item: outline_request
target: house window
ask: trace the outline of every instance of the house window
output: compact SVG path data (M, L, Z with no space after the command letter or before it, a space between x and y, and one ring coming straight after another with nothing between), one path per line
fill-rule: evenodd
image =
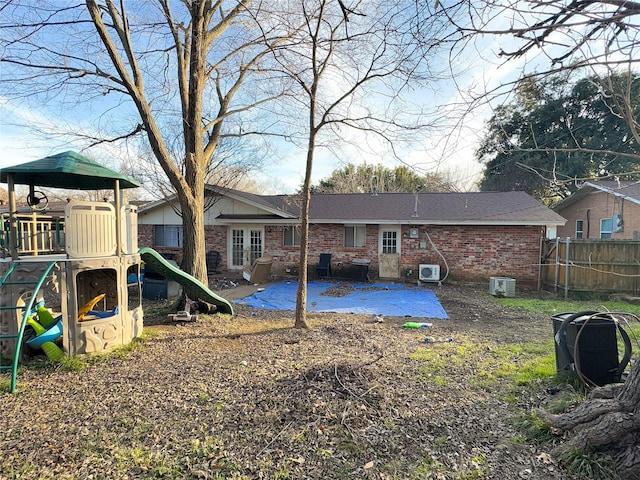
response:
M178 247L183 247L183 229L181 225L154 225L154 242L155 246Z
M612 218L605 218L600 220L600 239L609 239L611 238L612 226Z
M583 220L577 220L576 223L576 227L575 238L578 239L582 239L583 237Z
M398 253L397 244L397 231L382 231L382 253Z
M365 246L365 235L366 231L365 226L345 226L345 247L350 248L361 248Z
M300 246L301 242L301 237L299 229L297 227L289 226L284 226L284 246Z

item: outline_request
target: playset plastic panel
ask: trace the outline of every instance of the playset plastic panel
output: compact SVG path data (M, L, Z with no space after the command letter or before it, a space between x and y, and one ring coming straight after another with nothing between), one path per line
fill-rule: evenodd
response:
M14 358L12 392L15 387L15 372L21 348L42 349L51 360L60 359L60 355L73 355L104 352L130 342L143 332L141 273L143 258L180 283L193 299L201 298L217 305L220 312L233 314L232 305L189 275L167 264L158 253L150 249L138 250L137 211L135 206L121 204L120 189L140 186L136 181L108 169L75 152L65 152L36 161L4 169L0 173L0 182L9 183L9 212L1 217L0 244L3 253L0 264L0 355L5 358ZM111 188L114 192L114 203L70 201L64 206L64 215L59 218L46 217L47 196L35 188L42 187L90 190ZM15 196L15 184L30 185L28 201L32 211L19 216ZM32 328L26 337L27 325Z

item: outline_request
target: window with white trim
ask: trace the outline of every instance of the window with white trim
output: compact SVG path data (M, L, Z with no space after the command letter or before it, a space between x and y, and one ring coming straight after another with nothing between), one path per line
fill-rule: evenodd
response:
M356 226L345 226L345 248L361 248L365 246L366 231L366 227L363 225Z
M605 218L600 220L600 239L611 239L612 227L612 218Z
M576 221L576 225L575 238L578 239L582 239L583 237L583 220L578 220Z
M398 231L382 231L382 253L398 253L398 248L397 250L398 242Z

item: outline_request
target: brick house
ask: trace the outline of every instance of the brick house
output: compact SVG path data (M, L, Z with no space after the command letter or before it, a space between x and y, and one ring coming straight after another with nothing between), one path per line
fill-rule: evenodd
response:
M578 239L640 240L640 181L616 181L608 180L585 182L577 192L557 204L553 209L557 213L567 219L567 224L558 227L557 236L562 237L568 237Z
M485 280L490 276L508 276L530 284L537 282L541 237L554 238L556 230L566 220L523 192L474 192L469 193L442 193L316 194L312 196L310 211L309 271L312 276L321 253L331 253L334 273L340 276L359 271L363 264L367 266L370 278L418 280L419 265L425 264L440 266L439 279ZM219 252L221 270L240 271L245 264L264 254L274 257L272 273L296 275L300 243L297 196L293 195L257 195L230 189L221 189L210 186L207 190L212 203L205 213L207 252ZM182 229L181 220L169 202L160 200L146 205L138 211L139 245L151 247L163 253L173 253L180 262Z

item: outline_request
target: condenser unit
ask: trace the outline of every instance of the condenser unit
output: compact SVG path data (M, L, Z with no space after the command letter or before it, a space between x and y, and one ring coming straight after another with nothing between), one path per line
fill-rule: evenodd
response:
M490 277L490 294L497 297L515 297L515 279L511 278L499 277Z
M440 265L420 264L419 267L419 280L423 282L440 282Z

